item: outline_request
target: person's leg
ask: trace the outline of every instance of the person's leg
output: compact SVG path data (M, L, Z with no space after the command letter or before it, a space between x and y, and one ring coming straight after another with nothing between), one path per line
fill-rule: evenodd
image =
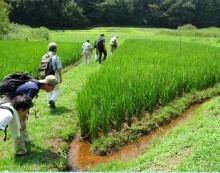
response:
M98 52L99 60L98 58L100 65L102 61L102 51L99 50Z
M113 49L115 48L111 45L110 44L111 48L111 56L113 53Z
M84 53L84 58L86 64L87 62L87 56L85 52Z
M88 65L90 62L90 60L91 56L90 51L86 50L85 52L86 62Z
M87 59L87 63L90 64L91 62L91 53L89 51Z
M22 136L25 142L30 142L30 140L27 129L26 127L21 133Z
M25 142L23 137L21 134L21 136L14 139L14 144L15 150L17 155L22 155L26 153L27 151L25 144Z
M104 56L103 57L103 61L105 61L107 56L107 51L105 49L103 52Z
M56 101L57 101L58 95L59 97L60 88L60 84L57 84L53 91L53 95L51 99L51 100Z
M47 101L49 102L51 100L53 93L53 91L49 92L47 94Z
M55 103L59 95L60 90L60 86L59 81L60 81L58 73L55 74L57 81L58 79L58 85L57 83L53 91L47 94L47 98L49 103L51 107L51 108L55 108L55 106L56 108Z
M97 48L96 51L96 63L99 59L99 52Z

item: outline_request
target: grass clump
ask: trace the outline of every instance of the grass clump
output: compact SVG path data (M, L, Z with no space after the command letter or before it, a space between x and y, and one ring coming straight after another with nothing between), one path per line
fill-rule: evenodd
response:
M197 27L191 24L185 24L187 25L178 26L178 30L196 30L197 28Z

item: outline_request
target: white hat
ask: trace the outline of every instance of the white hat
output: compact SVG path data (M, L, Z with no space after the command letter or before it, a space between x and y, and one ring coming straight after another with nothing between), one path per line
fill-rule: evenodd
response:
M55 76L53 75L49 75L47 76L46 77L46 78L42 80L39 80L40 83L45 83L49 84L53 86L55 86L58 82Z

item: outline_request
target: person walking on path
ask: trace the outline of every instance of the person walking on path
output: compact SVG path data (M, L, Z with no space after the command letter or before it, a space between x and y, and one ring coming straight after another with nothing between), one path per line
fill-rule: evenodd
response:
M98 60L101 65L102 61L105 61L107 56L107 53L105 43L104 35L102 32L102 35L101 33L99 37L96 41L96 47L98 50ZM104 54L103 58L102 59L102 54Z
M47 93L47 99L49 104L51 108L55 108L56 107L55 102L56 102L60 92L60 85L62 82L62 71L61 73L62 68L62 64L60 59L56 54L58 48L56 43L55 42L51 42L48 46L49 52L42 57L42 62L44 58L44 57L49 55L50 56L52 57L52 66L55 73L55 76L58 82L53 91Z
M118 36L116 35L110 39L110 43L111 51L110 49L111 54L111 56L116 49L117 49L118 45Z
M85 62L85 63L89 64L91 61L92 47L90 43L90 40L86 40L86 41L82 46L82 54L84 54Z
M16 153L16 156L24 156L29 154L29 153L26 148L25 141L23 138L21 132L25 129L21 126L20 122L21 122L27 119L27 115L29 111L30 108L33 107L33 103L31 99L28 97L24 95L17 95L12 101L12 103L5 103L0 105L0 130L6 131L5 132L5 137L4 142L6 139L7 131L6 133L7 126L9 126L11 133L11 135L14 141L14 145Z

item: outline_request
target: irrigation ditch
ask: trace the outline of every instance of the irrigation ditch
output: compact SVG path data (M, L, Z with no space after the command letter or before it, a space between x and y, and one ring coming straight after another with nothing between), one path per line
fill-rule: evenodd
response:
M152 140L159 137L163 135L185 121L187 121L193 114L196 109L201 106L201 104L210 99L220 95L220 84L216 84L213 88L209 88L205 90L192 92L193 93L186 94L182 97L175 100L171 103L164 107L159 110L154 111L154 113L150 115L143 111L144 117L139 121L134 121L131 126L123 126L122 130L117 132L113 131L106 137L102 136L97 140L91 143L87 140L82 140L79 133L69 145L70 150L68 156L68 162L70 171L80 171L89 170L91 166L97 164L110 161L116 159L127 160L136 157L144 152L148 147Z

